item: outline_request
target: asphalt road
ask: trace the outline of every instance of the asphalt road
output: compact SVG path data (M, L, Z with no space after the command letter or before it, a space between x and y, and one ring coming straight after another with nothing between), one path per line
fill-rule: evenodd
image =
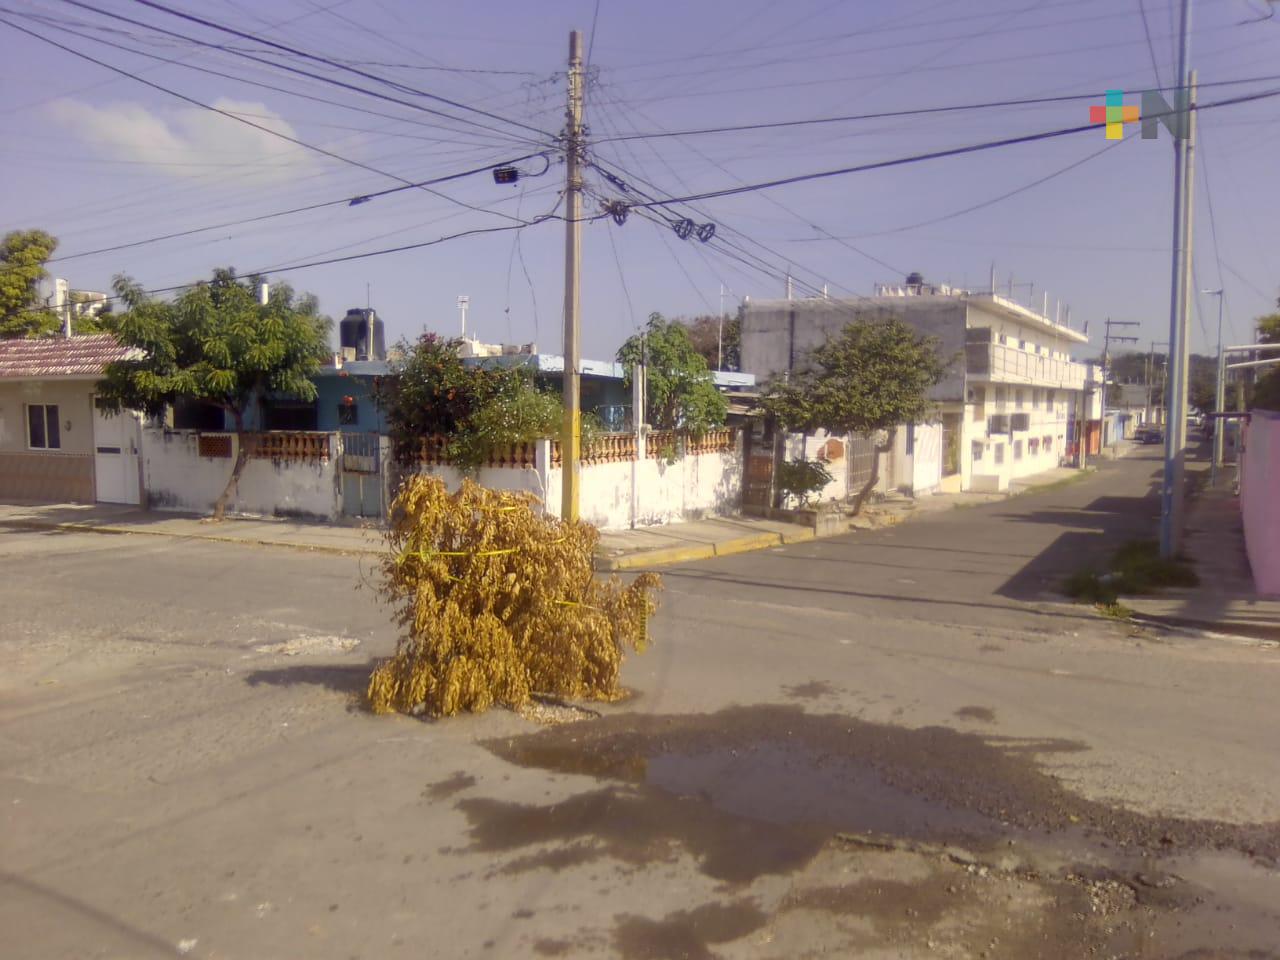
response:
M154 538L9 532L0 537L0 955L6 958L563 957L1025 956L1266 957L1280 940L1280 882L1273 867L1280 813L1280 756L1275 749L1280 651L1261 643L1135 629L1062 602L1052 591L1062 575L1153 529L1155 455L1138 455L1077 482L1000 503L937 514L894 528L669 569L652 648L624 669L635 696L595 719L542 731L506 711L436 723L368 715L357 705L370 660L394 649L394 631L358 561L275 549Z

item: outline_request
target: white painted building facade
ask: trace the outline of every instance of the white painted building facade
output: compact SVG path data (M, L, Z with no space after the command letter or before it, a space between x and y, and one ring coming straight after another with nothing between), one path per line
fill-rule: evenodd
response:
M999 295L917 284L882 288L869 298L748 301L743 314L742 366L762 383L803 367L807 353L855 320L897 317L922 333L937 338L941 355L953 362L930 396L938 408L934 423L900 426L888 463L880 466L886 485L919 494L939 490L1006 490L1010 481L1069 463L1080 432L1076 425L1088 421L1088 364L1073 359L1073 351L1088 342L1087 335Z

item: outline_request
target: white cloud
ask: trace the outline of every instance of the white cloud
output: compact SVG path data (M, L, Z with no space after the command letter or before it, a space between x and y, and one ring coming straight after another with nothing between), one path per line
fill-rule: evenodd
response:
M101 156L151 165L158 171L177 177L231 176L256 182L278 182L291 179L314 163L307 150L213 111L189 106L159 113L137 103L120 102L97 106L74 99L59 99L48 105L52 118ZM219 99L212 104L220 110L240 114L253 123L291 137L298 136L292 126L264 104Z

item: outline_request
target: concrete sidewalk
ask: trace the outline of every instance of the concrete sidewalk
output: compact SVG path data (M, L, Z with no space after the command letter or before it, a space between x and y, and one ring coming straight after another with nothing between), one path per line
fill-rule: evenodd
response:
M1193 561L1200 583L1195 588L1167 589L1157 595L1123 598L1123 602L1134 611L1137 618L1168 624L1269 639L1280 640L1280 597L1262 597L1255 592L1245 548L1242 521L1238 500L1225 477L1217 488L1206 488L1190 502L1183 553Z
M102 504L28 504L24 505L0 505L0 529L67 531L171 537L287 548L343 555L364 555L380 553L384 534L381 528L308 523L272 518L229 517L219 524L196 515L145 510L137 507Z
M308 523L277 518L229 517L220 523L212 523L202 516L107 504L0 504L0 528L160 536L286 548L341 555L374 555L383 551L383 530L376 525ZM789 522L750 517L725 517L602 533L597 555L597 567L604 571L630 570L730 555L811 540L816 536L811 528ZM893 526L914 516L993 502L1081 478L1087 474L1068 468L1060 468L1015 482L1007 494L937 494L914 498L898 495L865 506L859 517L850 517L838 532Z

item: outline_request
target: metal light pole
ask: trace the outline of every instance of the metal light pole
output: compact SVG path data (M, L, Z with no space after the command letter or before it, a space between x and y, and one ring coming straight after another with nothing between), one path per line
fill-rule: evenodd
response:
M1160 556L1171 559L1179 552L1182 531L1186 440L1186 419L1187 329L1192 236L1192 204L1195 122L1194 100L1195 74L1190 68L1191 38L1191 0L1182 0L1177 80L1178 108L1184 119L1175 138L1175 191L1170 325L1169 387L1166 402L1168 421L1165 432L1165 457L1161 494Z
M1224 288L1214 290L1203 290L1202 294L1217 296L1219 303L1217 330L1217 368L1214 413L1222 414L1225 403L1225 357L1222 340ZM1212 448L1211 467L1211 485L1216 485L1219 470L1222 465L1224 432L1220 428L1222 424L1220 418L1215 418Z

